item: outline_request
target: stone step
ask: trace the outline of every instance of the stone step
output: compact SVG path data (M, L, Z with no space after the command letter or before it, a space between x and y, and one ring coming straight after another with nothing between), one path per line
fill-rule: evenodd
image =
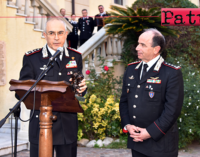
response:
M0 128L0 133L10 134L11 132L11 124L9 123L5 124ZM14 134L15 129L15 125L13 122L12 129L12 133ZM20 127L19 123L18 126L18 132L20 128Z
M10 154L12 153L12 149L11 140L10 134L6 134L0 133L0 156L1 156L5 155ZM17 143L17 151L27 150L28 148L28 141L26 141L18 140ZM13 144L14 146L14 142L13 140ZM14 147L13 150L14 152Z

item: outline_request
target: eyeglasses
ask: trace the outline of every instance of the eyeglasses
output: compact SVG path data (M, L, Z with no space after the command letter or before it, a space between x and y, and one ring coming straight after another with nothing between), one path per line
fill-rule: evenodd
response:
M65 31L60 31L56 33L56 32L51 31L47 33L47 35L53 38L54 36L55 38L57 34L57 37L62 37L65 33Z

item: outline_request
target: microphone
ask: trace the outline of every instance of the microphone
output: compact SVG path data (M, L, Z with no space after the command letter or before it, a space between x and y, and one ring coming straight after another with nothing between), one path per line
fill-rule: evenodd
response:
M58 49L57 47L57 50L54 55L50 58L50 61L52 61L59 55L61 55L59 54L63 51L63 47L59 47Z

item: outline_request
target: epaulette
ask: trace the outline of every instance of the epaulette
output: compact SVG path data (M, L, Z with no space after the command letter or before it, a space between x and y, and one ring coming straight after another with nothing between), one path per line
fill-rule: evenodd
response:
M29 56L38 52L42 49L40 48L36 49L35 49L31 51L26 52L25 55L28 56Z
M174 69L176 70L181 69L181 68L182 67L178 66L165 62L163 62L164 65Z
M77 50L70 47L66 48L70 50L71 50L82 55L80 52L76 51Z
M137 61L135 62L129 63L128 66L140 63L142 61Z

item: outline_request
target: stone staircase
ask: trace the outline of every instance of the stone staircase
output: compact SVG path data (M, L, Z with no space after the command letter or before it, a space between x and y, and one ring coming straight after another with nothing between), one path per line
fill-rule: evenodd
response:
M15 120L16 119L12 118L12 137L11 139L11 117L9 118L9 122L3 125L1 129L0 127L0 156L6 155L7 154L11 154L12 152L12 145L11 140L12 138L13 139L13 144L14 146L14 141L15 125ZM18 151L24 150L27 150L28 148L28 141L26 140L19 140L18 138L17 145L18 143L17 148ZM18 120L18 133L20 129L20 123Z

